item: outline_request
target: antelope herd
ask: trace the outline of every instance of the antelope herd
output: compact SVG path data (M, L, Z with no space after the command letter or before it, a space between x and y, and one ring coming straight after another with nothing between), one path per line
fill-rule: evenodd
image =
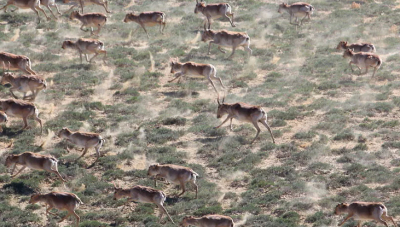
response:
M11 84L10 93L15 99L0 99L0 123L7 123L9 117L19 117L23 119L24 125L23 130L29 128L27 119L32 116L40 125L42 134L43 129L38 109L33 102L40 91L47 88L46 80L39 76L32 70L31 62L28 57L0 51L0 63L3 68L1 85ZM257 132L251 143L255 142L261 131L258 123L264 125L270 133L273 143L276 143L271 129L267 122L267 113L259 106L239 102L231 104L220 102L219 94L213 80L218 80L221 87L225 89L222 79L216 75L217 71L216 67L211 64L190 62L181 63L177 58L170 58L171 72L175 77L171 82L187 75L196 75L205 77L211 84L217 95L217 119L227 115L226 119L215 128L219 128L229 120L232 131L232 119L252 123ZM250 38L246 32L240 32L224 30L211 30L212 19L227 18L232 27L236 27L231 5L227 3L218 3L208 4L202 0L196 0L194 14L200 13L204 15L204 29L201 36L201 41L208 42L208 55L212 44L217 45L220 52L227 53L220 47L229 47L233 49L228 59L232 58L237 48L241 46L251 55ZM195 189L195 199L198 199L198 186L195 181L199 175L192 168L170 164L157 164L149 165L147 173L148 177L153 178L155 187L157 187L157 178L163 178L168 182L180 185L182 192L175 197L179 197L186 192L186 183L189 182ZM11 154L6 158L5 167L12 168L11 174L14 178L27 167L37 170L42 170L55 174L63 182L67 182L58 171L58 160L52 156L39 154L31 152L26 152L19 154ZM396 223L391 216L387 216L387 208L381 203L355 202L351 204L343 203L338 204L335 209L335 214L347 213L348 215L339 225L343 225L350 217L359 220L357 227L361 227L361 220L374 220L386 226L389 220L397 227ZM375 45L368 43L356 43L350 44L346 41L341 41L337 46L336 50L344 50L343 57L352 59L349 64L353 72L352 64L356 65L360 71L365 70L364 74L368 73L368 68L374 67L373 78L378 68L382 65L382 59L377 55ZM125 189L118 187L114 184L114 194L113 199L127 198L126 204L132 201L144 203L153 203L160 209L159 221L165 213L170 221L175 223L164 206L167 196L163 191L148 187L137 185ZM102 6L107 13L111 13L107 0L64 0L63 3L73 5L67 12L76 7L80 7L82 12L74 11L70 14L69 20L78 19L82 24L80 29L86 32L83 27L91 28L91 35L99 35L102 27L106 24L108 16L102 13L83 13L85 5L94 4ZM82 202L76 194L65 192L51 192L46 194L36 193L31 196L29 203L43 202L47 205L46 214L58 215L50 212L51 209L65 210L69 213L59 221L61 222L73 214L76 218L76 226L79 226L80 218L75 211ZM75 160L76 162L85 155L90 147L96 149L96 158L89 168L93 166L100 157L100 150L106 141L98 133L73 131L64 126L57 134L59 138L64 139L78 147L82 147L82 155ZM78 51L82 65L82 54L90 64L100 54L104 55L103 60L105 64L107 55L103 42L96 39L80 38L75 41L68 39L62 43L62 49L73 49ZM158 11L151 11L139 13L134 12L126 14L123 22L135 22L141 26L149 39L146 27L158 25L160 33L164 34L166 23L166 14ZM213 214L200 217L187 216L182 219L181 226L219 227L233 227L235 224L232 218L227 216ZM300 27L307 17L309 21L315 9L311 4L301 2L291 4L283 3L279 5L278 12L287 11L290 16L289 23ZM2 8L7 12L7 7L13 5L18 8L31 9L37 14L40 23L39 10L43 13L48 20L50 19L40 5L44 5L57 20L57 18L50 7L55 7L59 15L61 14L54 0L9 0ZM31 102L18 100L15 91L23 93L22 99L30 98ZM27 74L18 76L9 70L19 70ZM23 166L14 174L17 165ZM90 61L87 54L94 54ZM95 33L92 28L97 28ZM30 96L25 95L30 91ZM4 130L0 127L0 133Z

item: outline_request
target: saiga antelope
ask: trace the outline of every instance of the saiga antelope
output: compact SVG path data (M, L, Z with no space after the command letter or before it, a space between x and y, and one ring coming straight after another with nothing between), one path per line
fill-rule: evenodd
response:
M382 61L380 57L377 55L372 53L362 52L356 53L349 49L347 49L343 54L343 58L351 58L351 60L349 63L352 72L354 72L352 65L353 63L357 66L360 71L359 75L363 75L368 73L368 68L373 66L374 70L372 77L374 77L375 74L377 69L382 65ZM365 68L365 72L363 74L361 68Z
M196 6L194 12L195 14L199 14L197 13L200 12L206 17L206 21L208 22L208 29L212 28L211 27L211 20L213 19L217 19L223 17L227 17L230 22L232 27L236 27L236 26L233 22L234 18L234 14L231 11L231 6L227 3L205 4L207 3L202 0L199 3L198 0L196 0Z
M13 5L18 8L27 9L29 8L33 10L37 15L39 22L38 20L39 24L41 22L38 10L42 12L49 21L50 19L50 17L48 17L44 10L40 7L40 1L42 0L8 0L5 6L3 6L0 10L4 9L7 14L7 7L11 5Z
M70 8L67 12L76 6L80 5L81 7L82 13L84 13L83 9L85 5L89 5L94 4L98 5L103 6L105 10L107 13L111 13L112 12L108 10L108 1L106 0L65 0L62 2L66 3L73 2L74 5Z
M208 53L210 56L210 52L211 44L215 44L218 45L218 49L223 53L227 53L225 51L221 49L221 46L225 46L232 47L232 52L230 56L227 58L232 58L232 57L235 52L236 48L242 46L244 47L246 51L248 51L250 55L252 54L252 50L250 48L250 37L246 34L248 33L240 32L234 32L223 30L219 31L215 31L208 29L204 26L204 31L202 35L202 41L205 42L209 41Z
M119 188L114 184L114 195L113 199L115 200L126 197L128 198L126 204L133 201L137 202L146 203L152 203L156 205L160 210L159 222L161 222L163 214L165 213L167 215L171 222L175 224L174 222L163 205L166 199L166 196L164 192L159 190L148 187L138 185L128 189Z
M315 9L313 6L307 3L302 2L298 2L290 5L286 3L283 3L279 5L278 13L282 13L282 9L283 10L287 11L290 15L290 24L295 25L302 25L303 22L306 17L308 17L309 21L311 19L310 15L312 14ZM293 16L295 19L296 23L293 23L292 20ZM301 17L303 17L300 22L298 22L298 18Z
M9 70L20 70L26 73L36 75L36 71L35 73L31 68L31 62L29 58L23 55L17 55L5 52L0 52L0 63L4 69L7 65Z
M50 7L50 6L55 7L59 15L62 15L58 8L57 3L56 5L55 0L40 0L40 4L46 7L50 12L56 20L58 19L53 12Z
M348 219L353 218L358 221L357 227L361 227L361 222L364 220L374 220L381 224L383 224L388 227L387 221L392 221L395 227L397 227L397 225L392 217L387 215L387 208L382 203L374 202L355 202L350 204L346 203L341 203L336 206L335 211L335 215L339 215L343 213L347 213L348 215L346 217L338 226L342 226Z
M100 54L104 54L103 61L105 64L106 62L107 52L104 48L104 43L96 39L87 39L81 38L76 41L67 40L63 42L62 49L68 49L66 48L74 49L78 51L80 55L81 65L82 63L82 54L84 54L87 62L91 63L93 59L99 55ZM89 60L88 58L88 54L94 54L94 56Z
M154 176L154 179L155 187L157 186L156 182L157 176L164 178L169 182L176 184L180 184L182 191L178 196L178 197L185 193L186 189L185 186L186 182L190 182L194 187L195 185L196 194L196 198L197 200L198 186L196 183L196 176L200 176L190 168L176 165L168 164L161 165L159 164L154 164L149 166L148 172L148 176Z
M79 147L84 147L82 155L75 160L75 162L77 161L84 156L89 148L95 148L97 156L96 160L91 164L88 168L92 167L98 160L100 156L100 150L102 146L105 141L98 133L84 132L82 132L78 131L74 132L64 127L64 128L60 130L57 134L59 138L63 138L75 145ZM69 153L69 150L67 146L67 150Z
M164 34L163 33L166 23L166 21L165 23L166 17L165 13L156 11L152 11L148 12L144 12L137 14L133 13L129 13L125 15L124 22L126 23L131 21L137 23L142 27L146 34L149 39L149 37L148 33L145 27L148 26L150 27L159 24L160 26L160 33Z
M231 217L220 215L206 215L199 218L194 217L192 216L188 216L184 218L180 224L180 226L185 227L187 227L191 225L195 226L204 227L233 227L235 223Z
M177 79L179 83L181 77L187 75L196 75L203 76L210 82L214 89L218 96L218 92L212 80L213 79L214 79L218 80L223 88L225 88L220 78L216 76L216 69L213 65L209 64L203 64L192 62L181 63L176 59L171 59L171 73L175 73L175 78L167 82L172 82Z
M7 123L8 121L8 119L6 113L2 111L0 111L0 123ZM4 131L3 130L1 126L0 127L0 133Z
M232 121L234 118L240 121L251 122L257 130L257 134L251 143L253 143L258 137L261 130L258 125L258 122L262 123L266 127L270 133L274 144L275 141L271 130L267 122L267 113L259 106L250 105L245 103L238 103L230 104L224 103L224 98L221 104L218 98L217 100L218 105L217 118L221 118L223 115L228 114L227 118L218 126L214 128L220 127L230 119L230 128L232 131Z
M1 100L0 101L0 106L5 113L9 116L12 116L19 117L23 118L24 124L24 128L23 126L22 130L29 128L27 120L28 117L32 116L35 120L39 122L41 129L41 135L42 133L42 122L40 118L38 117L39 113L38 109L36 107L33 103L28 102L14 99L5 99Z
M348 42L346 41L340 41L336 49L339 50L345 50L350 49L354 52L372 52L370 53L376 52L376 49L374 45L370 43L358 43L348 44Z
M14 93L13 91L18 91L24 93L23 99L25 99L30 96L31 100L35 100L36 97L40 91L47 88L47 85L46 80L36 75L25 75L17 76L13 73L7 72L3 72L2 78L0 83L3 85L7 84L7 83L11 84L10 92L13 97L17 99L18 98ZM33 93L29 96L26 96L26 95L29 90Z
M46 208L48 206L46 210L46 215L51 214L55 216L59 216L58 215L50 212L53 208L60 210L64 210L68 211L68 215L67 215L59 221L59 223L63 221L67 218L72 215L73 215L77 218L76 227L79 227L80 217L76 214L75 209L79 207L79 205L83 203L78 196L72 193L62 192L51 192L46 194L36 193L32 195L29 201L30 204L34 204L38 202L42 202L46 204Z
M93 28L93 27L97 27L96 35L98 35L100 31L102 26L104 26L107 21L107 16L101 13L95 13L81 14L77 11L73 11L70 16L70 20L77 19L82 22L82 26L79 28L83 31L87 32L89 30L84 30L83 27L90 27L91 31L91 35L94 35Z
M14 165L14 166L11 172L11 177L15 177L16 176L20 173L27 167L37 170L43 170L51 173L55 173L63 182L67 182L62 177L58 171L58 160L52 156L48 156L34 153L30 152L25 152L23 153L18 155L14 155L12 154L7 157L6 160L5 164L8 168ZM13 176L14 170L15 170L17 165L21 165L23 167L14 175Z

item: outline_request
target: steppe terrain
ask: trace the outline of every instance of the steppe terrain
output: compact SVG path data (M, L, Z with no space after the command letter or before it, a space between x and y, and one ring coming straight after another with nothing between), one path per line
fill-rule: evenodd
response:
M48 89L40 94L35 102L45 125L42 137L37 123L31 130L20 131L22 120L12 117L0 137L1 164L8 154L16 154L28 151L50 154L59 159L59 171L68 181L65 188L57 176L44 172L26 170L13 180L4 165L0 164L0 226L73 226L75 219L71 218L58 225L56 217L45 218L45 208L39 204L29 205L28 200L33 192L67 191L75 193L86 203L78 209L82 226L175 226L164 217L162 225L158 223L158 210L155 205L132 203L129 208L123 208L124 200L114 201L112 180L124 188L136 185L154 186L152 180L147 177L147 167L154 163L170 163L192 167L199 175L199 197L195 200L193 187L181 199L174 198L180 191L174 186L161 181L158 185L168 196L165 206L175 222L179 223L185 215L199 216L212 213L228 215L243 226L293 227L298 226L335 226L345 217L332 214L338 202L365 201L383 201L391 214L400 224L400 122L398 118L400 109L400 46L399 27L400 1L388 0L361 0L356 2L344 0L309 0L316 10L310 22L297 29L289 23L289 15L277 13L279 0L230 0L237 26L233 29L226 19L215 20L212 28L247 32L251 38L252 57L240 47L231 61L227 59L230 49L224 54L212 45L211 55L207 55L208 44L200 41L203 16L194 14L195 0L111 0L107 23L99 37L108 52L107 65L98 58L95 64L80 63L79 56L75 51L60 49L64 39L88 38L90 33L79 30L80 22L69 20L69 15L64 14L57 20L46 21L41 13L42 23L37 25L37 16L30 10L0 13L0 50L28 56L32 62L32 68L48 81ZM268 131L264 128L255 144L249 144L255 134L254 126L234 120L233 132L229 130L229 123L218 129L214 129L223 119L216 119L217 102L214 90L204 78L189 77L179 83L167 83L171 78L169 60L177 56L182 62L189 61L213 64L227 87L225 91L216 83L226 102L243 102L261 106L268 114L268 119L277 143L273 144ZM384 62L373 79L370 74L359 76L352 73L347 62L335 48L341 40L373 43ZM77 149L68 154L65 148L74 146L54 135L63 127L100 133L106 141L102 149L102 156L93 168L85 169L95 158L95 152L92 148L78 163L71 162L81 154ZM137 23L122 23L127 12L164 11L168 17L164 35L159 34L158 27L148 28L150 40ZM9 86L0 86L0 99L10 98ZM105 12L101 6L85 6L85 12ZM57 1L62 12L68 11L69 6ZM357 225L353 220L343 226L348 227ZM363 226L374 227L377 223L369 222ZM13 141L13 146L7 147Z

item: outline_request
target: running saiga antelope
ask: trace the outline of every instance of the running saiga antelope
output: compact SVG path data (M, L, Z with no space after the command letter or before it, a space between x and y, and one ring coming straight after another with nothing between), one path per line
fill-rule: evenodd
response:
M47 81L42 78L36 75L25 75L17 76L13 73L8 72L4 72L0 83L3 85L7 84L7 83L11 84L10 92L12 96L16 99L18 98L14 93L14 91L18 91L23 93L24 94L23 99L29 98L34 101L36 97L40 91L47 88ZM29 96L26 95L29 90L33 93Z
M114 195L113 199L116 200L118 199L127 197L128 198L126 204L133 201L137 202L146 203L152 203L156 205L160 210L159 222L161 222L163 214L165 213L173 224L174 222L163 205L166 199L166 196L164 192L159 190L148 187L138 185L128 189L125 189L117 187L114 182Z
M77 19L82 22L81 30L86 32L89 30L84 30L83 27L90 27L91 31L91 35L94 35L93 28L93 27L97 27L96 35L98 35L100 31L102 26L104 26L107 21L107 16L101 13L93 13L81 14L77 11L73 11L70 16L70 20Z
M46 208L48 206L46 210L46 215L51 214L55 216L59 216L58 215L50 212L53 208L60 210L64 210L68 211L68 215L67 215L58 222L61 222L68 218L69 216L73 215L77 218L76 227L79 227L80 217L76 214L75 210L80 206L78 205L83 204L83 203L78 196L72 193L64 192L51 192L46 194L36 193L32 195L29 201L30 204L34 204L40 202L42 202L46 204Z
M36 71L35 73L31 68L31 62L29 58L23 55L17 55L5 52L0 52L0 63L4 69L7 65L9 70L20 70L26 73L36 75Z
M44 10L40 7L40 0L8 0L5 6L3 6L0 10L4 9L7 14L7 7L11 5L13 5L18 8L25 9L32 9L37 15L39 24L41 22L38 10L42 12L49 21L50 19L50 17L48 17Z
M362 52L356 53L349 49L348 49L343 53L343 58L351 58L351 60L349 63L351 70L354 72L352 65L353 63L357 66L360 71L359 75L363 75L368 73L368 68L370 67L374 68L374 71L372 76L373 78L375 74L377 69L382 65L382 61L380 57L377 55L372 53ZM361 68L365 68L365 72L363 74Z
M180 224L180 226L185 227L187 227L191 225L195 226L204 227L233 227L235 223L231 217L220 215L205 215L205 216L198 218L192 216L188 216L184 218Z
M339 50L345 50L350 49L354 52L372 52L370 53L376 52L376 49L374 45L370 43L358 43L348 44L348 42L346 41L340 41L336 49Z
M257 130L257 134L251 143L253 143L258 137L261 130L258 125L258 122L262 123L266 127L270 133L274 144L275 141L271 130L267 122L267 113L259 106L251 105L244 103L238 103L230 104L224 103L224 98L221 104L218 98L217 100L218 105L217 118L221 118L223 115L228 114L227 118L218 126L214 128L220 127L230 119L230 128L232 131L232 121L234 118L240 121L251 122Z
M61 180L61 181L66 182L62 177L58 171L58 160L55 158L51 156L43 155L30 152L24 152L24 153L16 155L10 154L6 159L5 165L9 168L13 165L15 165L14 166L11 172L11 177L15 177L27 167L37 170L43 170L51 173L55 173ZM14 170L15 170L17 165L21 165L23 167L14 175L13 176Z
M234 32L223 30L219 31L215 31L208 29L204 26L204 31L202 35L202 41L205 42L209 41L208 54L210 54L210 52L211 44L215 44L218 45L218 49L223 53L227 53L225 51L221 49L221 45L222 46L232 47L232 52L230 56L227 58L232 58L232 57L235 52L236 48L242 46L248 51L250 55L252 54L252 50L250 48L250 37L244 32Z
M213 19L217 19L223 17L227 18L230 22L232 27L236 27L237 26L233 23L234 17L234 15L231 11L231 6L227 3L205 4L207 3L202 0L199 3L198 0L196 0L196 5L194 13L197 14L200 12L206 17L206 21L204 23L208 22L208 29L212 28L211 27L211 20Z
M38 109L36 107L33 103L28 102L14 99L2 99L4 100L0 100L0 106L5 113L9 116L14 117L19 117L23 118L24 123L24 127L21 129L23 130L31 127L29 126L28 125L27 118L32 116L37 122L39 122L41 129L41 135L42 133L42 122L40 118L38 117L39 113Z
M85 7L83 6L95 4L98 5L103 6L105 10L107 13L111 13L112 12L108 10L108 1L106 0L64 0L63 3L70 3L74 4L72 6L67 12L71 10L73 8L79 5L80 5L82 12L83 13L84 13L83 8Z
M124 22L126 23L131 21L137 23L142 27L146 34L149 39L149 37L148 33L145 27L148 26L150 27L159 24L160 26L160 33L164 34L163 33L166 23L165 21L166 17L165 13L156 11L152 11L148 12L144 12L137 14L133 13L129 13L125 15Z
M57 3L56 5L55 0L40 0L40 4L46 7L51 13L55 19L58 19L53 12L50 7L50 6L55 7L59 15L62 15L58 8Z
M157 186L156 182L157 176L164 178L169 182L176 184L180 184L182 191L178 196L178 197L185 193L186 189L185 186L186 182L190 182L194 187L195 185L196 194L196 198L197 200L198 186L196 183L196 176L200 176L190 168L176 165L168 164L161 165L159 164L154 164L149 166L148 172L148 176L154 176L154 179L155 187Z
M392 217L387 215L387 209L383 203L373 202L355 202L350 204L346 203L341 203L336 206L335 211L335 215L339 215L343 213L347 213L348 215L346 217L338 226L342 226L348 219L353 218L358 221L357 227L361 227L361 222L364 220L374 220L381 224L385 225L387 227L389 226L387 222L392 221L395 227L397 227L396 223Z
M8 119L6 113L2 111L0 111L0 123L7 123L8 121ZM0 127L0 133L4 131L3 130L1 126Z
M282 9L283 10L287 11L290 15L290 24L295 25L302 25L303 21L307 16L310 21L310 15L313 14L314 8L313 6L307 3L303 2L298 2L290 5L286 3L283 3L279 5L278 13L282 13ZM296 23L294 23L293 24L292 19L294 16L295 20ZM303 17L299 23L298 19L299 17Z
M87 39L81 38L76 41L67 40L63 42L62 48L65 49L69 48L77 50L80 55L81 65L82 63L82 54L84 54L87 62L91 63L93 59L99 55L100 54L104 54L103 61L105 64L106 62L107 52L104 48L104 43L96 39ZM94 54L94 56L89 60L88 58L88 54Z
M78 131L74 132L65 127L64 128L60 130L57 134L59 138L63 138L75 145L84 148L83 153L80 157L75 160L75 162L77 161L84 156L89 148L95 148L97 156L96 160L91 164L88 168L92 167L98 160L100 156L100 150L102 146L105 141L98 133L84 132L82 132ZM67 146L67 150L69 153L69 149Z
M214 89L218 96L218 92L212 80L213 79L214 79L218 80L223 88L225 88L220 78L216 76L216 69L213 65L209 64L203 64L192 62L181 63L176 59L171 59L171 73L175 73L175 78L167 82L172 82L177 79L179 83L181 77L187 75L196 75L203 76L210 82Z

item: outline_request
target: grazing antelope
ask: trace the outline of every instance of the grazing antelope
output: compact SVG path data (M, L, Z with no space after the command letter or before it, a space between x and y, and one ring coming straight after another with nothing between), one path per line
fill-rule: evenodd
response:
M225 88L220 78L216 76L216 69L213 65L209 64L203 64L192 62L181 63L176 59L172 59L170 65L171 63L171 73L175 73L175 78L167 82L172 82L177 79L180 81L181 76L190 75L197 75L204 76L210 82L217 94L218 94L218 92L211 78L213 79L217 79L220 83L223 88Z
M10 92L12 96L16 99L18 98L14 93L13 91L18 91L24 93L23 99L29 98L30 96L31 100L35 100L36 97L40 91L47 88L47 84L46 80L36 75L25 75L17 76L14 74L9 72L5 72L4 74L3 72L2 78L0 83L3 85L7 84L7 83L11 84ZM29 96L26 95L29 90L33 93Z
M97 27L96 35L98 35L100 31L102 26L104 26L107 21L107 16L101 13L93 13L81 14L77 11L73 11L70 16L70 18L71 20L76 19L80 20L82 23L81 30L86 32L89 30L84 30L83 27L90 27L91 31L91 35L94 35L93 28L93 27Z
M215 31L208 29L204 26L204 31L202 35L202 41L205 42L209 41L208 54L210 54L210 52L211 44L215 44L218 45L218 49L223 53L227 53L225 51L221 49L221 46L225 46L232 47L232 52L230 56L227 58L232 58L233 54L234 54L237 47L242 46L248 51L250 55L252 54L252 50L250 48L250 37L244 32L234 32L223 30L219 31Z
M223 17L227 18L230 22L232 27L236 27L236 26L233 22L234 18L234 14L231 11L231 6L227 3L222 3L210 4L206 5L206 4L207 3L202 0L199 2L196 0L196 6L194 12L195 14L199 14L197 13L200 12L206 17L206 21L208 22L208 29L212 28L211 27L211 20L213 19L217 19Z
M6 113L5 113L2 111L0 111L0 123L7 123L8 121L8 119ZM0 127L0 133L4 131L3 130L1 126Z
M232 131L232 122L233 118L234 118L240 121L251 122L257 130L257 134L251 143L253 143L257 138L261 130L258 125L258 122L262 123L266 127L270 133L274 144L275 141L271 130L267 122L267 113L259 106L251 105L244 103L240 103L228 104L224 103L224 98L222 101L222 105L217 98L218 107L217 118L221 118L223 115L228 114L227 118L218 126L214 128L220 127L230 119L230 128Z
M69 48L74 49L75 49L79 52L80 56L81 63L82 65L82 54L85 54L86 60L87 62L91 63L93 59L99 55L100 54L104 54L103 61L105 64L106 62L107 52L104 48L104 43L96 39L87 39L81 38L76 41L67 40L63 42L62 48L65 49ZM89 60L88 58L88 54L94 54L92 53L96 54Z
M152 203L156 205L160 209L160 213L159 220L161 222L163 214L165 213L173 224L174 222L163 205L166 199L166 196L164 192L159 190L144 186L140 186L138 185L131 188L127 189L118 188L114 182L114 190L115 190L113 199L115 200L126 197L128 198L126 204L133 201L137 202L146 203Z
M392 221L395 227L397 227L397 225L392 217L387 215L387 208L382 203L374 202L355 202L350 204L346 203L341 203L336 206L335 211L335 215L339 215L343 213L348 213L347 217L337 226L342 226L346 221L352 217L358 221L357 227L361 227L361 222L364 220L374 220L381 224L383 224L388 227L387 221Z
M145 26L150 26L148 27L154 26L158 24L160 25L160 33L165 34L163 33L166 23L165 21L166 17L165 13L156 11L152 11L148 12L144 12L137 14L133 13L129 13L125 15L124 22L126 23L131 21L137 23L142 27L146 34L149 39L149 36Z
M64 128L60 130L57 134L59 138L63 138L67 140L75 145L79 147L83 147L83 153L80 157L75 160L75 162L77 161L85 155L88 149L94 147L96 151L97 155L97 157L95 161L88 168L92 167L97 161L99 159L100 155L100 150L102 146L105 141L98 133L84 132L77 131L75 132L70 131L69 129L64 127ZM69 153L69 150L67 146L67 150Z
M96 4L97 5L103 6L104 8L107 13L111 13L112 12L108 10L108 1L106 0L64 0L63 3L72 3L73 5L67 12L73 8L79 5L80 5L83 14L83 7L86 5Z
M198 186L196 183L196 176L200 176L190 168L176 165L168 164L161 165L159 164L154 164L149 166L148 172L148 176L155 176L154 179L155 187L157 186L156 182L157 176L164 178L169 182L176 184L180 184L182 191L178 196L178 197L185 193L186 189L185 186L186 182L190 182L191 184L195 186L196 194L196 198L197 200Z
M340 41L336 49L339 50L345 50L350 49L354 52L376 52L376 49L374 45L370 43L358 43L348 44L348 42L346 41Z
M0 106L5 113L9 116L20 117L22 117L24 122L24 127L21 129L23 130L31 127L29 126L28 125L27 118L31 116L34 117L35 120L39 122L41 129L41 135L42 133L42 122L40 118L38 117L39 113L38 109L36 107L33 103L28 102L14 99L5 99L1 100L0 101Z
M278 13L282 13L282 9L283 10L287 11L290 15L290 24L295 25L302 25L303 21L307 16L310 21L310 15L314 13L312 12L316 9L313 6L307 3L302 2L298 2L290 5L286 3L283 3L279 5ZM303 17L303 19L302 19L299 24L298 19L299 17ZM294 23L293 24L292 19L294 16L295 20L296 23Z
M343 58L351 58L351 60L349 63L351 70L354 72L352 65L353 64L354 64L358 67L360 71L359 75L363 75L368 73L368 68L373 66L374 70L372 77L374 77L376 70L382 65L382 61L380 57L378 55L371 53L362 52L356 53L349 49L346 49L343 55ZM361 68L365 68L365 73L361 73Z
M68 215L67 215L58 222L60 223L70 216L73 215L75 216L77 220L76 227L79 227L80 217L76 214L75 209L79 207L79 205L83 203L78 196L72 193L64 192L56 192L51 192L46 194L36 193L32 195L29 201L30 204L34 204L40 202L42 202L46 204L46 208L48 206L46 210L46 215L51 214L55 216L59 216L55 214L50 212L50 210L54 208L60 210L64 210L68 211Z
M42 12L49 21L50 19L50 17L48 17L44 10L40 7L41 1L42 0L8 0L6 5L1 8L0 9L0 10L4 9L7 14L7 7L11 5L13 5L18 8L26 9L30 8L31 9L37 14L39 24L41 22L38 10Z
M204 227L233 227L235 223L231 217L220 215L206 215L199 218L194 217L192 216L188 216L184 218L180 224L180 226L187 227L191 225L195 226Z
M5 52L0 52L0 63L3 67L4 70L6 64L7 66L8 64L8 69L11 70L20 70L26 73L36 75L36 71L35 73L31 68L31 62L29 58L23 55L17 55Z
M6 162L5 163L6 167L11 167L14 163L14 166L11 173L11 177L15 177L27 167L37 170L43 170L51 173L55 173L63 182L67 182L62 177L58 171L58 167L57 166L58 160L52 156L48 156L34 153L30 152L24 152L24 153L17 155L10 155L6 158ZM22 165L22 168L14 175L13 176L14 170L15 170L17 165Z
M60 12L58 7L56 3L55 4L55 0L40 0L40 4L46 7L50 12L56 20L58 19L53 12L50 7L50 6L55 7L59 15L61 15L61 12Z

